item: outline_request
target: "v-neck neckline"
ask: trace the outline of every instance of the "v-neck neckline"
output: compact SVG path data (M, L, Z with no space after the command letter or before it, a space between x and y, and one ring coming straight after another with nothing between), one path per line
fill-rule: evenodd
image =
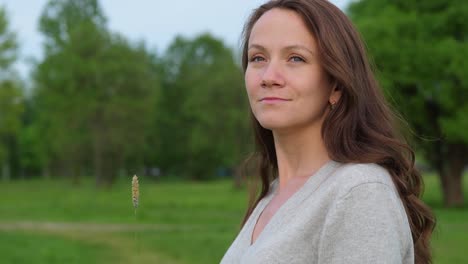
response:
M253 234L260 218L264 211L278 191L278 186L279 182L278 178L273 181L270 188L270 192L261 202L259 209L254 216L252 220L253 223L248 233L249 235L248 240L250 248L256 245L258 240L261 238L271 225L279 216L277 216L283 212L289 205L290 204L297 200L302 201L305 197L300 194L304 193L304 190L311 189L311 191L315 191L319 186L322 181L338 166L338 163L332 160L330 160L324 164L304 182L304 184L297 189L276 211L271 217L257 236L254 242L253 239Z

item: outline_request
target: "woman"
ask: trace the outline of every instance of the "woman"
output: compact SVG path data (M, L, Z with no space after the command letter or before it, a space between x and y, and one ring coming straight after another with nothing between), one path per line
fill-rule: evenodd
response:
M346 16L337 8L325 0L278 0L269 2L256 9L245 26L242 56L246 87L252 113L262 187L260 193L248 209L242 229L220 263L431 263L429 241L435 222L432 213L420 200L422 181L420 174L414 169L414 153L396 135L394 118L381 93L374 77L358 34Z

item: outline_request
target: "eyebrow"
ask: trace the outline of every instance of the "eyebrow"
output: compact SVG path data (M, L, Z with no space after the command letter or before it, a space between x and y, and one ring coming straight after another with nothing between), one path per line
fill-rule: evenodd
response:
M311 55L315 55L315 53L311 51L311 50L306 47L302 45L290 45L283 48L281 49L284 50L303 50L311 54ZM248 50L254 48L258 49L262 51L266 51L266 48L261 45L257 44L251 44L250 46L249 44Z

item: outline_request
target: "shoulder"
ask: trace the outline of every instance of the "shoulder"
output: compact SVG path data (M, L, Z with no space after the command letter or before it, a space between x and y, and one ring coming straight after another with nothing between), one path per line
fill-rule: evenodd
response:
M375 183L377 182L385 184L392 184L391 176L388 170L377 164L371 163L349 163L347 164L343 164L336 170L335 174L340 175L341 179L349 182L357 184L371 182Z
M389 263L400 263L408 254L412 254L412 242L411 231L406 213L392 180L390 173L384 168L375 164L341 164L335 172L327 179L329 187L330 194L333 199L327 212L321 236L320 250L321 254L320 259L325 263L376 263L385 260Z
M379 165L372 163L350 163L346 164L339 166L330 178L331 184L337 188L339 192L339 196L343 196L356 189L368 189L374 186L379 186L379 189L387 189L388 191L396 193L396 189L391 176L388 170Z
M359 214L358 211L361 211L365 214L372 211L375 218L379 215L387 217L394 217L398 218L400 223L406 221L406 213L398 192L396 187L388 170L381 166L376 164L342 164L329 179L330 189L333 194L334 206L335 210L343 211L348 214Z

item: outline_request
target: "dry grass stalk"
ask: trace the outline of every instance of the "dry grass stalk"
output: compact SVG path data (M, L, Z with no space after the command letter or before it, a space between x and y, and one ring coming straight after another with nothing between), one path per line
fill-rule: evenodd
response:
M138 177L135 175L134 174L132 181L132 197L133 205L136 211L137 206L138 208L139 198L139 186Z

